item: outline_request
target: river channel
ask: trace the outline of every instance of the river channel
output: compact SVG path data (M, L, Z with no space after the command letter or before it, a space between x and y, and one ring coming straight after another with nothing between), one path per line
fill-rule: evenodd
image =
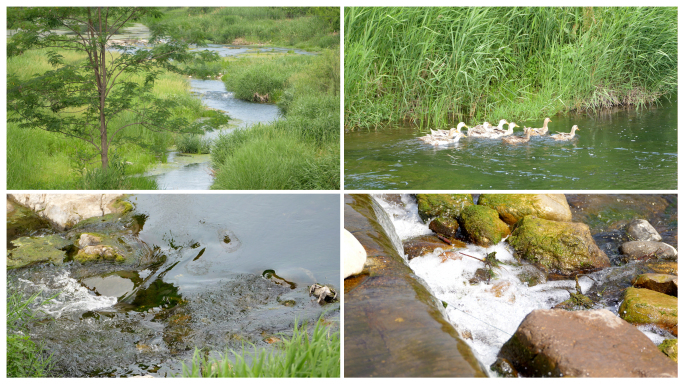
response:
M239 349L252 343L261 348L272 348L270 343L282 333L291 332L295 321L313 324L322 315L334 329L339 329L339 302L319 304L315 297L309 297L309 286L317 282L338 289L340 280L339 253L340 195L266 195L158 195L142 194L127 197L133 205L133 225L139 229L133 233L156 262L130 264L105 263L83 264L73 261L57 266L45 264L8 271L8 279L26 296L40 291L40 298L56 297L49 303L35 308L43 313L42 320L31 325L30 334L34 340L42 340L47 351L52 354L59 377L126 377L142 375L172 377L181 373L181 364L189 362L196 347L208 356L216 357L227 348ZM23 231L8 220L8 237L12 240ZM33 235L67 234L42 228ZM78 230L90 232L103 231L96 226Z
M455 144L434 147L417 139L424 134L414 127L404 126L385 127L376 131L346 133L344 137L345 165L345 190L433 190L462 189L527 190L554 189L673 190L677 188L677 97L669 101L665 100L661 106L639 110L627 109L590 114L573 114L552 116L548 134L570 131L573 124L580 128L572 141L556 141L546 136L532 138L527 144L507 145L500 140L465 137ZM542 121L515 122L520 126L541 127ZM516 128L515 135L522 135L522 128Z

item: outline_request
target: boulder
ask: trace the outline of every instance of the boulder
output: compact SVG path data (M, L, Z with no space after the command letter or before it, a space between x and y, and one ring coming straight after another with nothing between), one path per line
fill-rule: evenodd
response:
M676 276L665 274L660 274L648 273L637 276L632 283L633 286L639 288L645 288L672 296L678 296L678 280Z
M499 243L504 238L510 235L510 229L506 223L499 219L499 214L495 210L485 206L468 206L461 212L461 222L465 231L473 242L479 246L488 247Z
M657 259L676 260L678 256L678 253L676 249L670 245L662 242L648 241L630 241L623 243L620 247L620 251L625 255L627 260L631 261L641 259Z
M122 213L133 208L130 203L118 199L124 194L11 194L10 197L18 203L35 211L41 217L48 220L55 225L56 229L63 230L70 228L82 220L94 217L102 216L113 213Z
M663 274L678 275L678 265L676 261L659 261L653 262L643 264L655 273Z
M422 256L433 253L435 249L440 248L443 250L447 250L457 248L466 248L466 244L458 240L450 240L452 244L448 244L433 235L425 235L418 237L409 239L403 243L404 253L407 257L409 261L415 257Z
M454 238L456 235L459 227L458 222L456 219L448 217L437 217L430 222L429 227L434 233L440 234L447 237Z
M419 214L423 221L427 222L431 219L437 217L450 217L456 219L460 216L462 210L466 207L474 205L472 195L468 194L417 194L416 197Z
M49 235L51 236L33 237L22 237L11 241L14 248L8 250L7 259L7 268L12 269L40 263L48 262L57 265L61 265L66 255L64 248L70 245L70 242L57 235Z
M367 256L366 251L356 238L348 231L344 228L343 232L342 243L342 250L344 265L343 270L345 279L350 276L356 275L361 273L365 264Z
M634 324L653 324L668 331L676 336L678 335L677 324L677 314L678 306L677 297L671 296L648 289L629 287L624 291L624 298L619 308L619 315L625 320Z
M626 228L626 232L631 239L637 241L662 241L662 237L658 233L654 227L646 220L640 219L635 219L628 224Z
M7 207L6 209L8 214L14 211L15 208L14 207L10 201L8 199L7 202Z
M532 215L543 219L568 222L572 220L572 214L565 195L561 194L483 194L479 196L478 205L486 206L496 210L503 221L510 225L514 225L525 216Z
M566 276L571 276L578 273L592 271L610 266L609 260L605 253L601 251L592 238L589 227L585 224L580 223L551 221L530 216L527 216L520 221L507 241L514 247L516 252L515 256L519 259L524 259L534 264L545 272Z
M657 348L676 363L678 362L678 339L669 339L663 341Z
M100 244L102 242L102 238L99 236L87 233L82 233L78 241L78 246L82 248L88 246Z
M540 309L533 311L525 317L513 336L503 346L498 354L499 358L508 360L522 376L544 377L677 377L677 364L662 354L649 338L636 328L605 309L584 311L573 311Z

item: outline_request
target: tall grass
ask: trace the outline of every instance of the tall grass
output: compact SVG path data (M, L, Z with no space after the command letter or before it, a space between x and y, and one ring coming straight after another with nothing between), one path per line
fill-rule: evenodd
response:
M542 118L562 111L592 109L622 105L643 106L677 90L677 8L604 8L595 7L534 8L466 7L461 8L346 8L345 13L345 126L349 129L374 127L385 121L408 120L423 126L445 125L452 118L474 123L485 120Z
M183 364L183 377L304 377L317 378L340 377L340 337L339 332L333 333L319 321L314 329L313 334L309 337L305 327L299 327L296 320L292 338L283 337L281 349L272 351L257 350L256 345L251 353L243 348L241 352L231 351L234 361L229 358L229 351L219 359L206 359L196 350L190 367Z
M339 55L335 49L316 56L290 56L264 59L258 58L245 58L231 63L232 73L223 77L227 89L233 91L235 95L249 99L254 92L267 93L276 101L284 115L282 119L268 125L259 125L220 136L214 143L212 149L212 164L216 177L212 189L340 189L339 146ZM272 84L269 88L255 88L261 84ZM250 81L256 78L267 79L262 82Z
M116 157L126 164L123 177L131 180L123 181L118 170L106 171L99 170L99 160L93 147L81 140L38 129L23 129L12 123L7 125L7 184L9 189L144 189L155 188L154 181L132 176L143 172L164 157L167 149L174 141L173 134L163 131L157 132L135 125L126 128L111 142L110 157ZM205 112L200 100L192 96L187 90L188 83L181 75L165 72L155 81L154 94L158 97L176 99L180 106L173 111L174 116L183 116L194 119L204 116ZM46 50L35 50L8 59L7 66L8 74L18 74L23 80L53 69L47 60ZM112 133L122 126L137 120L133 112L124 112L110 120L108 128ZM67 62L75 63L86 57L70 51L60 51ZM143 82L145 77L141 74L131 74L131 80ZM90 188L95 185L103 188Z
M288 46L312 50L317 50L339 46L339 7L317 8L291 7L184 7L182 8L165 8L163 19L149 19L144 22L146 25L165 24L182 33L202 36L209 42L221 44L263 44Z
M30 306L37 298L41 292L36 293L26 299L20 292L16 290L12 282L10 280L7 285L7 357L7 377L44 377L49 374L53 366L52 357L46 355L41 345L34 342L28 334L27 324L35 319L35 314Z
M193 134L187 135L179 135L176 140L176 146L177 150L183 153L198 154L206 154L210 153L212 141L209 139L202 136Z

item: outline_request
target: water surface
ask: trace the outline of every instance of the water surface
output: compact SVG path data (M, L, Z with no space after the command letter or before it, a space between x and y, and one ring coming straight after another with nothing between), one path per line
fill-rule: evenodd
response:
M673 100L660 107L639 111L623 110L592 115L579 115L551 116L553 122L549 124L549 134L569 131L573 124L580 128L574 140L558 142L548 137L534 137L526 144L510 145L494 139L463 138L456 144L434 147L416 139L424 134L414 127L398 126L370 132L353 132L344 135L345 159L345 190L395 189L435 190L444 189L494 189L501 190L552 189L673 190L677 188L677 101ZM542 121L525 121L525 126L542 127ZM516 128L516 135L522 135L522 128Z

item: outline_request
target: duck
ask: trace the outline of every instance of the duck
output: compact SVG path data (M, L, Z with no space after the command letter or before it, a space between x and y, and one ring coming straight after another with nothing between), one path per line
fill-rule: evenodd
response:
M531 132L530 128L525 128L524 132L525 132L526 136L525 137L517 136L509 136L502 138L503 142L510 144L514 144L525 143L529 141L530 140Z
M431 128L431 132L432 136L448 136L454 128L450 129L452 130L432 130ZM469 128L464 122L460 122L457 126L456 128L458 133L462 135L461 130L463 128Z
M443 134L438 131L431 131L435 133L417 138L428 144L437 145L441 145L458 142L460 138L466 136L459 131L466 124L460 123L458 128L452 128L448 131L442 130L449 133ZM463 126L460 125L463 124Z
M487 136L493 138L498 138L511 135L514 133L513 129L519 126L513 122L507 124L509 125L509 126L507 130L496 129L492 131L491 136Z
M579 130L578 126L577 125L573 125L573 126L570 133L560 133L552 135L550 137L558 141L566 141L572 139L575 135L575 131Z
M544 121L543 126L542 128L529 128L531 131L531 135L545 135L548 131L548 123L553 121L551 119L547 117Z
M468 129L468 136L475 137L481 137L486 134L492 130L492 126L488 122L484 122L482 125L478 125L474 127Z

